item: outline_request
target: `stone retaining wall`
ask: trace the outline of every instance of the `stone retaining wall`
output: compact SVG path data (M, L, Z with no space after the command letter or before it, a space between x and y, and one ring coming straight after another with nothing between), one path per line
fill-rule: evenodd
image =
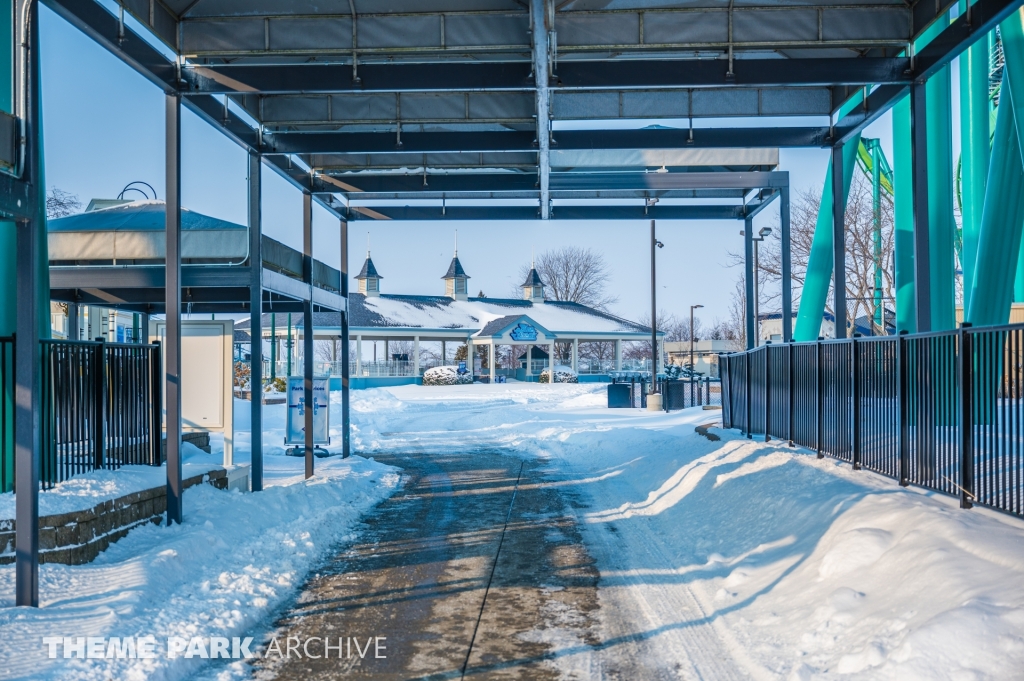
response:
M100 503L91 509L39 517L40 562L78 565L90 562L112 543L127 535L130 530L148 523L161 524L166 510L166 487L163 485ZM0 564L13 564L15 557L15 521L11 519L0 519ZM216 469L204 474L182 480L185 489L204 482L225 490L229 483L226 469Z

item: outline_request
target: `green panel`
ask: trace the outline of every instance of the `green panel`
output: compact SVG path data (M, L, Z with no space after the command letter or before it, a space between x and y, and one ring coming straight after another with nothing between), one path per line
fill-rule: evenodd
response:
M913 197L913 183L911 137L912 132L910 100L908 95L898 102L893 109L894 185L895 234L894 239L895 254L894 273L896 292L896 321L897 331L916 332L916 310L914 276Z
M954 216L953 195L951 86L950 69L948 65L927 81L926 88L928 191L928 216L929 238L931 319L933 331L955 329L955 252L956 224Z
M1012 285L1021 244L1021 234L1024 223L1024 172L1011 97L1002 96L998 107L995 134L978 245L977 263L973 281L972 302L966 320L977 327L1005 324L1008 319L1012 293ZM1007 84L1010 61L1009 52L1003 86Z
M960 56L960 107L962 232L961 262L963 273L964 307L969 312L975 263L985 195L985 188L990 156L990 127L991 109L989 95L989 79L991 34L979 40Z
M802 290L798 315L793 334L795 341L809 341L818 338L833 272L833 212L832 171L830 162L827 172L810 252L805 280ZM860 135L858 134L843 146L844 205L847 201L860 143Z

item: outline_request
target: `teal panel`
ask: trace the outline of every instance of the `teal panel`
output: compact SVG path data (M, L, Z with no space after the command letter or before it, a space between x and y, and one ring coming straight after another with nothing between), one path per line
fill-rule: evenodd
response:
M972 287L990 155L990 127L991 109L989 95L989 79L991 34L979 40L960 56L960 124L961 146L961 182L960 193L962 209L962 233L961 264L963 272L964 308L969 311Z
M977 327L1005 324L1008 319L1012 295L1013 280L1021 244L1021 235L1024 219L1024 171L1011 98L1006 96L1004 88L997 111L996 126L979 238L977 260L972 287L971 304L966 320ZM1004 73L1003 88L1008 83ZM1007 72L1011 61L1007 56Z
M956 224L954 216L953 189L951 86L951 73L948 65L930 78L926 85L928 192L929 268L932 331L955 329L955 254Z
M895 213L894 256L894 274L896 290L896 321L897 331L916 332L916 310L914 276L913 197L913 182L911 136L912 132L910 100L907 95L894 106L892 115L894 159L894 209Z

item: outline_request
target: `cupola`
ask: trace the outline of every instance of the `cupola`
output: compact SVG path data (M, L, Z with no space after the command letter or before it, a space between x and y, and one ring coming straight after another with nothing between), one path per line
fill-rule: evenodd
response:
M527 276L525 282L520 286L523 290L523 298L534 303L544 303L544 285L535 267L535 263L531 263L531 268Z
M457 231L454 255L447 272L442 278L445 282L446 290L445 295L455 300L466 300L468 297L468 281L469 277L463 268L457 254Z
M363 294L368 297L375 297L380 295L380 279L383 279L378 273L373 263L368 249L366 259L358 275L355 277L358 283L358 292Z

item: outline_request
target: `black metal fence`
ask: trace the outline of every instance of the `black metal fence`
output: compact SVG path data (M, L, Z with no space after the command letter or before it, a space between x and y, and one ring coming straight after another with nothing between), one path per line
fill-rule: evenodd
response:
M112 469L131 464L160 465L162 456L161 375L160 345L118 344L96 341L61 341L43 340L41 344L41 448L40 477L43 490L80 473L102 468ZM0 475L3 491L12 490L15 459L13 443L13 388L14 384L13 339L0 337Z
M666 412L697 406L721 405L721 390L719 381L705 377L692 380L674 380L668 379L659 381L659 391L662 395L662 406Z
M913 484L960 497L963 508L976 503L1017 515L1024 515L1024 325L972 328L966 325L957 331L773 345L721 357L723 426L785 440L866 469L894 478L904 485Z

